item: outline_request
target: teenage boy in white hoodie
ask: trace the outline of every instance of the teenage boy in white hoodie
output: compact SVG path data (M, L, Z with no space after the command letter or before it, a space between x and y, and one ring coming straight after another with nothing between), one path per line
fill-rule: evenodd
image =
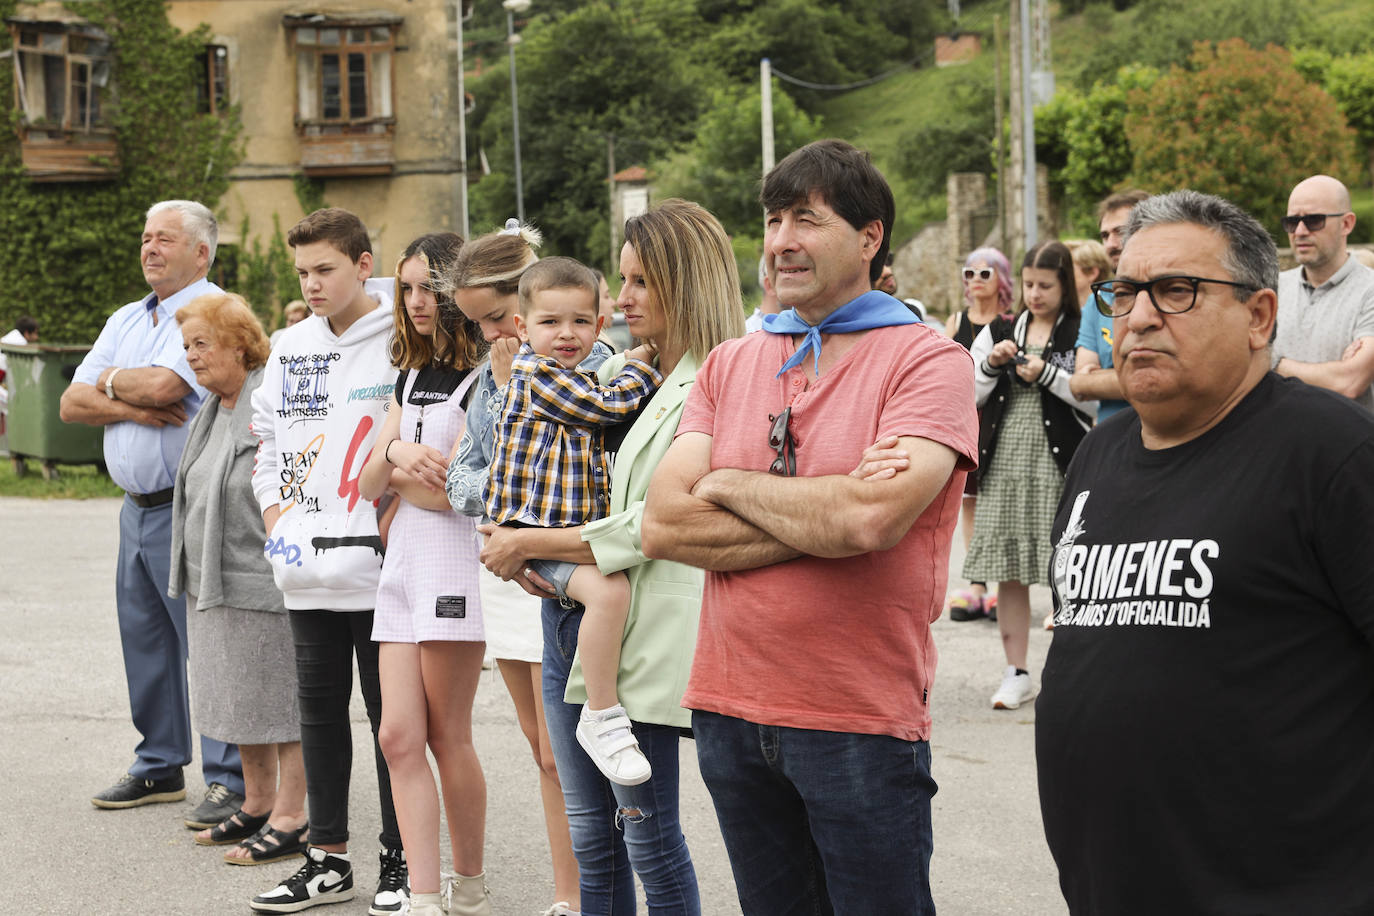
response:
M268 533L265 548L289 613L296 650L302 745L310 804L306 861L289 879L250 902L258 912L291 912L354 898L347 823L352 740L349 709L354 654L373 736L382 815L381 877L370 914L401 913L407 895L406 868L385 759L376 740L382 715L377 646L370 638L383 549L376 504L360 498L357 485L391 396L395 372L387 354L392 321L390 281L369 281L373 265L369 238L361 219L346 210L328 207L309 214L288 232L302 293L313 315L286 330L273 347L261 386L252 396L254 432L261 441L252 480ZM278 843L300 842L297 835L275 837Z

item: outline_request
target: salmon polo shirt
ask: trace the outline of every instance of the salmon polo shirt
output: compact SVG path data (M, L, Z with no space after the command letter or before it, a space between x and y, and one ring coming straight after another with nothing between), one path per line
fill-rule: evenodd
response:
M683 705L764 724L829 731L889 735L905 740L929 739L929 694L938 658L929 627L942 611L950 552L966 472L976 466L978 426L973 393L973 368L966 350L923 324L872 329L820 379L810 381L801 367L774 376L795 349L791 336L759 332L720 345L707 357L687 402L677 434L696 432L712 435L711 467L766 471L777 455L768 443L770 418L790 404L798 476L846 475L857 466L864 449L886 435L922 437L946 445L959 455L954 473L896 547L837 560L807 556L747 571L707 573L697 646Z

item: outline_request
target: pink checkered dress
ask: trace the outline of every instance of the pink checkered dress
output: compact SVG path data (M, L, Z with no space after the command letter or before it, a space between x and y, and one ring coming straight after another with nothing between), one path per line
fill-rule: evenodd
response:
M452 511L432 511L402 501L389 531L388 544L379 583L372 639L379 642L419 643L425 641L480 641L485 638L478 583L479 567L475 520ZM448 456L463 430L465 412L460 403L479 373L470 371L446 402L418 406L408 403L417 375L412 370L406 378L399 435L402 441L414 442L418 424L421 428L420 441Z

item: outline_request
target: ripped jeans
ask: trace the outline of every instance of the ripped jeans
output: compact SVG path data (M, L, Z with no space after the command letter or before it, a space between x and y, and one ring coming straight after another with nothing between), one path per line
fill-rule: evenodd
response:
M651 779L641 785L628 787L613 784L603 776L577 742L575 732L581 706L562 701L576 648L583 607L562 608L557 600L544 600L541 605L544 642L542 685L548 731L563 790L573 848L579 867L582 913L586 916L619 916L636 912L634 873L644 885L649 913L699 916L700 902L694 867L679 821L679 728L635 722L632 730L654 771Z

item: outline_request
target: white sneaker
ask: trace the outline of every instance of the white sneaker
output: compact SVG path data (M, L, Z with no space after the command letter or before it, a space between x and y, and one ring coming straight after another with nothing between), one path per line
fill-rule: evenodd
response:
M574 912L567 901L558 901L551 905L541 916L571 916Z
M322 849L312 846L307 849L305 861L296 873L272 890L251 899L250 906L254 911L268 913L293 913L322 904L330 904L352 900L354 896L351 863L347 854L328 853Z
M630 721L623 707L619 705L592 714L584 703L576 730L577 740L603 775L614 783L627 786L639 785L651 777L651 766L641 751L633 734Z
M1017 709L1022 704L1031 700L1036 694L1029 674L1018 674L1015 666L1006 666L1002 682L999 688L992 697L992 708L997 709Z

